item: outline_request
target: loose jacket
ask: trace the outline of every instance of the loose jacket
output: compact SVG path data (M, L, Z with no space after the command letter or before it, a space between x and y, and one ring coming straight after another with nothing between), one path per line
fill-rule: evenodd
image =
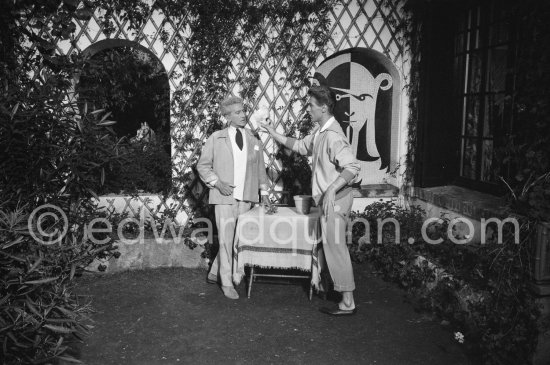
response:
M209 204L236 204L236 200L231 196L223 196L218 189L213 187L211 183L218 179L230 184L234 184L234 167L233 152L230 138L228 132L228 127L222 130L214 132L207 140L202 149L201 155L197 164L197 170L202 181L205 182L210 189ZM259 202L259 193L260 185L265 185L267 188L268 182L264 160L262 143L252 134L250 130L245 128L245 134L247 146L247 160L241 162L246 164L246 173L243 200L253 202Z

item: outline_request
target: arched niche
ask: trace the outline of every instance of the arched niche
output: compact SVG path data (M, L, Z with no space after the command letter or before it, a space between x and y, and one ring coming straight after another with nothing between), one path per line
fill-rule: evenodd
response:
M397 166L398 156L399 124L401 88L401 80L399 72L391 60L383 54L372 49L364 48L350 48L336 53L327 58L317 67L314 77L314 83L322 84L328 86L336 93L337 99L335 110L335 116L347 136L358 161L361 163L360 184L382 184L387 182L391 172Z
M123 49L127 49L138 50L138 54L146 55L155 65L155 69L162 70L153 81L156 84L152 87L164 96L161 102L163 108L161 116L155 116L150 114L147 108L159 108L158 101L145 99L134 103L133 107L138 109L133 116L122 115L121 118L127 118L134 117L131 121L125 120L126 123L131 123L130 127L114 125L117 132L126 131L135 133L141 126L141 122L146 122L156 131L163 128L163 131L170 135L170 109L169 111L170 94L168 76L164 67L160 61L150 50L135 42L126 40L112 39L108 39L93 44L83 51L83 55L89 59L96 57L102 53L110 50ZM84 75L79 75L78 85L81 82ZM125 65L121 65L122 73L124 70Z
M133 41L109 39L95 43L82 52L87 61L78 78L75 88L80 109L87 103L89 109L105 109L113 114L108 118L118 122L111 126L118 139L125 137L129 144L124 154L136 157L125 161L117 168L110 166L108 180L102 193L111 193L118 194L134 190L152 193L167 192L171 184L172 165L171 160L170 95L169 79L163 64L150 50Z

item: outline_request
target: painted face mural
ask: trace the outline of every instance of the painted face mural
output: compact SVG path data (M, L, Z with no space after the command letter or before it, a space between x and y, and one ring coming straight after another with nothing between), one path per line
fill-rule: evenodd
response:
M346 134L358 160L370 162L380 160L380 169L389 169L391 146L392 96L392 78L380 60L379 54L373 50L356 48L339 52L323 61L318 68L314 77L320 84L328 86L335 92L337 101L334 114Z

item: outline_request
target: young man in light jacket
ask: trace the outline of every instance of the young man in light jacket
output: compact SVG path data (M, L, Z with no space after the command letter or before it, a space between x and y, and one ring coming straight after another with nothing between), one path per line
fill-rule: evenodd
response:
M334 283L334 289L342 293L342 301L336 306L331 308L321 307L322 312L333 315L350 315L356 312L353 292L355 285L349 252L346 243L346 228L353 200L351 183L357 176L360 170L360 166L353 153L347 138L333 115L334 106L336 102L334 92L325 86L313 86L309 91L308 111L312 119L318 126L311 134L300 140L284 136L276 132L273 126L269 124L262 124L263 129L269 133L275 140L290 149L303 155L312 155L312 194L316 204L322 206L321 224L324 253L330 274Z
M221 114L228 120L228 127L222 130L214 132L206 141L197 165L197 170L202 181L210 188L209 195L209 203L215 205L216 224L218 229L219 251L206 278L209 283L216 283L219 277L224 295L231 299L239 299L232 280L233 242L235 231L236 221L239 215L251 209L253 203L259 203L259 191L261 194L263 203L268 204L268 183L264 161L262 144L249 130L244 128L246 124L246 117L242 99L231 95L220 103Z

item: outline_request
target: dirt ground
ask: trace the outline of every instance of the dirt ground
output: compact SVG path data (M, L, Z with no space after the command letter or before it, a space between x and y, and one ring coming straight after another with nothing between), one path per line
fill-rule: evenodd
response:
M309 302L305 287L298 282L289 285L254 283L251 298L247 300L244 282L238 288L241 299L233 301L225 298L218 286L205 283L206 271L197 269L159 269L128 272L80 279L78 293L90 298L96 311L91 335L79 349L81 360L86 364L106 365L111 364L278 364L444 364L451 365L468 363L459 343L454 340L452 329L441 325L424 314L415 312L410 304L405 301L403 291L373 275L368 265L357 265L355 269L357 314L349 317L332 317L319 312L318 308L329 303L316 295Z

